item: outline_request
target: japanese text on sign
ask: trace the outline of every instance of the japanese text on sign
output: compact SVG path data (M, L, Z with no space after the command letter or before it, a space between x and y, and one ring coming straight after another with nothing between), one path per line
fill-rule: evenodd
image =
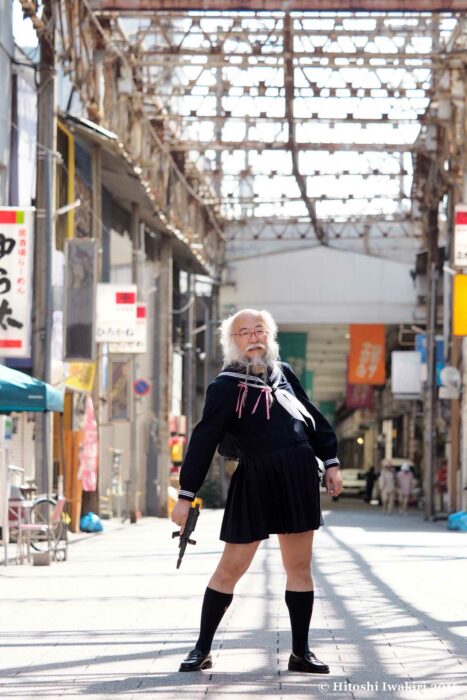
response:
M137 310L136 302L137 292L136 285L98 284L97 291L96 343L108 343L134 340L136 332Z
M350 384L362 384L375 385L384 384L385 380L385 329L384 325L376 324L352 324L350 327L350 341L349 374L348 380Z
M25 357L29 355L32 271L32 210L21 210L14 208L2 208L0 212L0 355L4 357Z
M455 211L454 234L454 265L458 267L463 267L467 268L467 204L456 205Z

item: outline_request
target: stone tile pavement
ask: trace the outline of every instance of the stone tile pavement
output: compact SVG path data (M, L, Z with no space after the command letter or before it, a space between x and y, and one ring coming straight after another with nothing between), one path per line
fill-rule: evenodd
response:
M112 698L173 700L183 694L188 700L254 698L425 698L467 698L466 658L467 654L466 534L447 532L445 522L425 522L420 513L383 515L379 509L347 498L335 504L323 497L325 526L315 534L313 570L316 596L310 639L313 650L332 667L330 676L311 676L287 672L290 638L288 615L283 598L285 583L276 536L262 544L248 573L242 578L215 640L212 671L193 674L177 673L179 663L196 640L202 595L224 545L218 539L222 511L203 511L196 531L197 547L189 547L180 571L176 571L177 541L170 539L174 526L167 520L147 518L133 525L107 521L102 535L74 536L67 562L44 567L16 566L0 567L0 698Z

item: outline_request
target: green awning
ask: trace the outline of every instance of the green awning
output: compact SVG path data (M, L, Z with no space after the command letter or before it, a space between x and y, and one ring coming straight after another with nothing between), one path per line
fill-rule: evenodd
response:
M63 394L48 384L19 371L0 365L0 413L19 412L35 412L52 411L63 412Z

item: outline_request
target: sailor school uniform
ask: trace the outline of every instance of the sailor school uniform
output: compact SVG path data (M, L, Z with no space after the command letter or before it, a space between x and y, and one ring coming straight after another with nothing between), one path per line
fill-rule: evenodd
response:
M260 377L239 372L235 365L227 366L208 387L202 418L193 430L180 473L180 498L192 501L205 479L216 449L224 439L234 447L239 462L231 480L220 535L221 540L231 543L247 543L268 538L270 534L294 533L317 529L324 524L320 509L319 474L316 456L323 462L326 469L338 465L336 435L330 424L310 401L293 370L287 363L277 362L268 372L268 379L265 383Z

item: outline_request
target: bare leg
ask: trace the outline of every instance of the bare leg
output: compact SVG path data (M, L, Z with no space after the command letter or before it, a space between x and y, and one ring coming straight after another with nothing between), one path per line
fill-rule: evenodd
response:
M308 638L314 600L314 591L311 570L312 548L314 530L306 532L286 535L279 535L282 559L287 576L287 585L285 593L285 601L289 611L292 633L292 642L293 652L289 659L288 670L309 673L329 673L328 665L319 660L309 649Z
M214 636L225 612L231 603L236 583L247 570L261 541L245 544L239 544L225 543L224 551L216 569L209 582L204 596L201 614L200 631L196 646L182 663L179 671L196 671L211 668L212 662L210 651Z
M287 590L300 592L313 590L313 584L311 572L312 547L314 530L310 530L302 533L296 533L278 536L283 564L287 575Z
M388 492L386 491L382 491L381 493L382 507L383 513L387 513L388 511Z
M248 569L251 563L261 541L244 544L239 544L225 543L224 551L216 569L208 584L210 588L223 593L233 593L236 583Z

